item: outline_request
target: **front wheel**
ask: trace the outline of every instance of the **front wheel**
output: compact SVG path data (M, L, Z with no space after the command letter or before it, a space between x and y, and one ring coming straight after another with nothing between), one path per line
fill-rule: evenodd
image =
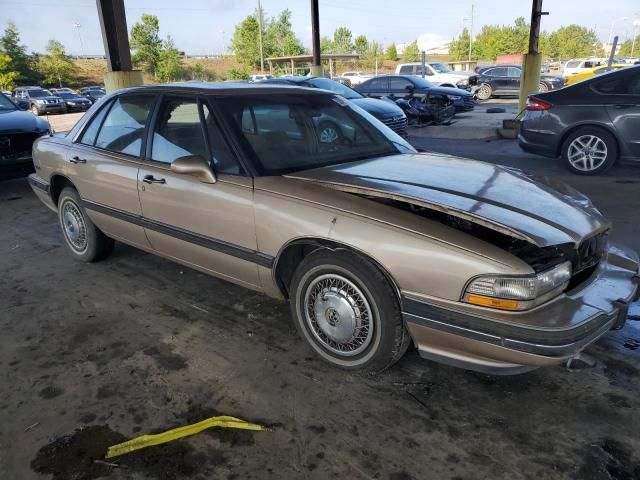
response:
M478 89L476 92L476 97L480 100L487 100L491 98L492 94L492 89L490 85L486 84L482 84Z
M582 175L593 175L603 173L609 169L616 162L618 153L617 143L613 135L603 129L596 127L580 127L569 135L564 142L562 146L562 157L566 167L574 173Z
M40 113L36 105L32 105L31 107L31 111L34 115L39 116L40 116Z
M377 267L358 255L345 251L318 250L303 259L292 278L290 303L293 318L299 332L312 349L324 360L338 368L379 372L394 364L405 352L411 340L404 326L397 297L387 278Z
M79 195L74 188L68 187L62 190L58 203L58 213L60 226L65 240L72 254L78 259L85 262L94 262L104 259L113 251L114 241L97 228L82 208Z

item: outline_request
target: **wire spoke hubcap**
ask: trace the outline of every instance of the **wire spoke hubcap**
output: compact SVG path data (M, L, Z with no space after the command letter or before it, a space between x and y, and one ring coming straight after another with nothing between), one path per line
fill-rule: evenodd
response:
M62 215L63 226L65 235L72 247L79 252L85 251L87 244L87 231L85 221L76 204L68 200L63 206Z
M326 348L333 352L342 356L354 356L366 349L370 343L373 336L373 315L367 299L360 289L351 281L337 274L325 274L314 279L306 289L304 300L305 315L307 323L316 339Z
M583 135L573 140L569 146L568 151L568 159L571 165L578 170L583 171L592 171L600 167L605 161L607 157L607 148L606 144L601 138L594 135Z

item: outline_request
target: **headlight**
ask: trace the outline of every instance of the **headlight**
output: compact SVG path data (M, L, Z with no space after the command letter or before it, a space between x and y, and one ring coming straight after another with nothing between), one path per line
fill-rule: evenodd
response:
M456 83L456 86L460 88L468 86L469 82L468 79L464 79L459 81Z
M448 98L453 101L456 101L461 99L462 98L461 96L453 95L448 95Z
M75 106L76 104L76 102L70 102L72 101L68 102L67 101L68 105Z
M45 100L37 99L35 99L34 102L35 103L39 105L45 104L46 102Z
M495 276L490 275L477 277L470 282L465 291L464 298L465 302L487 307L509 310L524 310L532 307L546 300L550 293L558 293L565 288L571 276L572 271L570 262L565 262L553 268L532 276L509 277Z

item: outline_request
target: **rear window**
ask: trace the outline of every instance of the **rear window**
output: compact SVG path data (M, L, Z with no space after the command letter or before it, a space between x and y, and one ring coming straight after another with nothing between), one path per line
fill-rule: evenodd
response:
M606 74L597 82L592 87L597 93L612 95L640 95L640 72L638 71L634 72L618 71Z

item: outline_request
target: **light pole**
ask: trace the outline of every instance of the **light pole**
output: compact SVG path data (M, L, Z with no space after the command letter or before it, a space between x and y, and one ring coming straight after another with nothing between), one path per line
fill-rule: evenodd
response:
M474 22L474 6L472 3L471 8L471 16L469 17L464 17L463 20L463 24L468 21L469 23L469 36L468 55L468 59L469 63L471 61L472 53L473 30Z
M225 46L224 36L226 32L224 30L220 30L219 32L221 35L221 39L222 53L223 57L226 51Z
M608 44L609 45L611 45L612 40L613 36L613 32L615 23L619 21L623 21L628 20L628 17L621 17L623 18L616 19L611 22L611 26L609 35Z
M260 55L261 73L264 73L264 65L263 42L263 13L261 4L261 0L258 0L258 12L259 34L259 47Z
M84 56L84 50L83 45L80 28L81 28L81 24L77 22L74 22L73 25L73 29L74 27L77 31L79 39L81 50L81 55Z

